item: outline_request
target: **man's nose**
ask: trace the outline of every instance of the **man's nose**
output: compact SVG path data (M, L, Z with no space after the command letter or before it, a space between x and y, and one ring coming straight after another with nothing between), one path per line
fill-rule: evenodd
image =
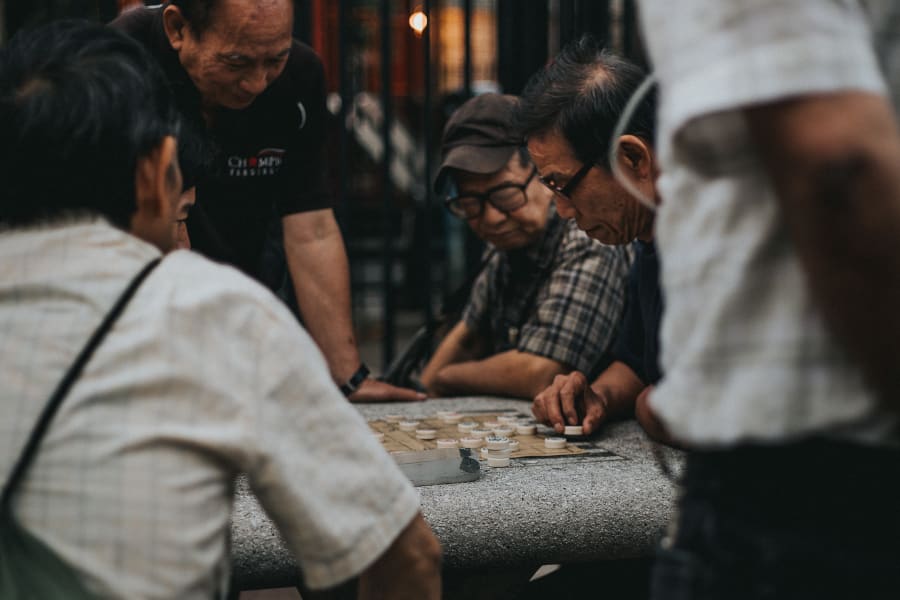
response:
M268 80L265 69L254 69L253 71L241 80L240 85L242 90L247 93L255 96L261 94L266 88L268 84Z
M561 217L565 219L571 219L575 218L577 212L572 202L567 198L559 194L555 194L556 204L556 210Z
M507 216L506 214L495 207L489 202L485 202L483 213L481 216L481 220L483 224L491 226L494 225L499 224L506 220Z

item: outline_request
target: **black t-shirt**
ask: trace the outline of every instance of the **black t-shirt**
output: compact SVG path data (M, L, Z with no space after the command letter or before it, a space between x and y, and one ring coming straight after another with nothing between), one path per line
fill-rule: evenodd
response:
M629 272L626 307L622 325L613 353L615 359L627 364L645 385L654 385L663 377L659 364L659 332L663 309L663 301L659 280L659 264L655 245L638 240L635 245L636 249L636 259Z
M180 63L163 30L161 7L130 10L111 23L139 41L157 58L168 78L187 127L210 142L213 158L211 170L199 179L196 204L187 223L193 247L211 258L233 264L271 287L278 286L280 274L265 273L266 253L273 251L266 243L278 230L279 218L286 215L331 207L331 198L326 188L324 160L326 120L324 77L321 61L311 48L295 40L284 72L247 108L242 110L220 109L214 116L211 127L207 128L201 112L200 95Z

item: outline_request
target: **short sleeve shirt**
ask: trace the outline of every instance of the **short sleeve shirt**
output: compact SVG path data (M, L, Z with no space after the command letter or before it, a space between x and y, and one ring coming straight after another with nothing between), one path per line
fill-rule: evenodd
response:
M161 9L153 6L129 11L112 23L141 42L157 59L168 77L187 126L210 141L214 156L211 170L198 183L197 215L188 222L193 247L212 258L233 264L252 276L260 278L266 239L279 216L331 207L331 199L326 186L324 159L327 114L322 63L312 49L294 39L285 71L247 108L242 110L220 109L214 116L212 127L207 129L200 110L200 96L162 30Z
M642 22L660 86L660 121L658 147L662 174L657 184L663 200L656 222L656 239L661 257L666 306L661 333L663 379L650 402L675 437L696 444L714 445L796 439L811 435L829 435L861 442L883 443L897 423L896 417L886 414L863 384L861 375L828 332L812 298L768 175L756 154L742 111L747 107L797 96L853 90L885 95L885 87L864 9L856 0L740 0L683 0L675 5L665 0L641 0Z
M168 254L143 283L66 397L12 503L19 522L73 566L99 598L207 599L227 584L233 489L237 473L246 473L250 487L296 557L310 586L322 589L359 574L391 544L420 508L418 495L334 384L321 353L289 312L271 293L230 266L216 265L194 252L178 251ZM0 475L4 482L43 406L69 365L133 275L160 253L157 249L99 220L0 234Z
M551 204L547 232L536 245L516 251L496 251L476 280L462 318L469 327L483 333L492 345L492 354L515 350L549 358L586 373L595 374L609 363L609 350L618 330L625 303L625 284L630 261L629 250L624 247L605 246L590 239L571 221L562 221Z

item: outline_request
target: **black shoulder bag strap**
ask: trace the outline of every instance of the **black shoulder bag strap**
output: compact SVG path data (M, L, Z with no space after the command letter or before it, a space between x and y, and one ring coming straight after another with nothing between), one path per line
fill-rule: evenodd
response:
M55 414L71 387L80 376L83 369L145 279L160 264L161 256L146 265L131 281L81 351L59 384L44 408L4 488L0 508L9 506L13 492L22 478Z

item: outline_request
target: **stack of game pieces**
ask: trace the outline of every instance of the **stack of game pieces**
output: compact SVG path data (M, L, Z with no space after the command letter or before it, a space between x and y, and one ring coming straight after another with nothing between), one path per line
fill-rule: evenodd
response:
M512 451L510 448L510 440L505 437L493 436L485 437L486 457L488 466L495 467L508 467L510 463L510 455Z

